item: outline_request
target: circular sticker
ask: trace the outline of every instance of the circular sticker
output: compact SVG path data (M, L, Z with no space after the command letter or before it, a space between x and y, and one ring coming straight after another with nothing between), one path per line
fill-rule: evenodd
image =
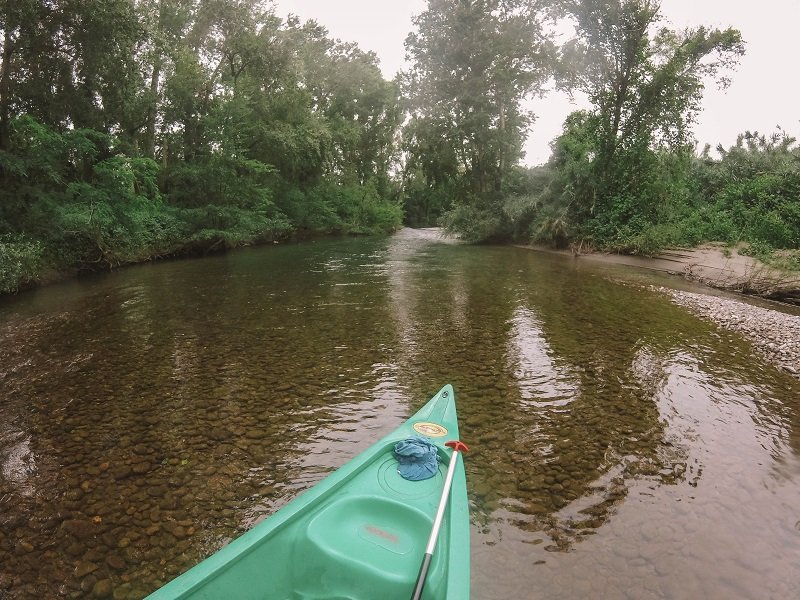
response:
M448 432L446 428L438 424L430 422L418 422L413 424L413 429L419 433L429 437L444 437Z

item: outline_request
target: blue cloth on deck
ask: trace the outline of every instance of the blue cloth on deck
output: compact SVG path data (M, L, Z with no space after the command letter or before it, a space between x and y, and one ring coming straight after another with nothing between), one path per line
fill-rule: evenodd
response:
M438 470L438 456L436 446L426 439L418 436L405 439L395 444L394 453L399 462L398 473L407 480L416 481L424 480L433 477Z

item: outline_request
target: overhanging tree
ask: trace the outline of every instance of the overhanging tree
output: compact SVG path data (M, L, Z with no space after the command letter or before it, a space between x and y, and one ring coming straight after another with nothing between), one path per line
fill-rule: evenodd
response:
M0 0L0 253L30 253L29 268L0 278L0 292L35 278L39 266L92 269L175 252L207 250L268 239L296 230L363 232L394 229L400 222L391 170L396 154L395 136L400 116L397 85L382 78L375 55L332 39L319 23L277 18L270 0L118 0L74 1Z

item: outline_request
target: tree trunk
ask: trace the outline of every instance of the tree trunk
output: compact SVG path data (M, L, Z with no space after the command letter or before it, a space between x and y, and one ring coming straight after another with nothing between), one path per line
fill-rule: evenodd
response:
M653 14L640 15L640 21L637 28L630 32L623 60L622 70L618 72L613 87L614 98L612 110L610 128L606 133L601 150L603 157L601 175L604 187L607 183L609 178L609 170L617 150L619 133L622 119L622 112L628 93L639 47L646 34L648 25L652 22Z
M152 102L149 113L146 128L145 141L143 151L145 156L149 158L155 159L156 125L159 103L159 86L160 74L162 63L162 59L159 55L154 61L150 84L150 91Z
M11 59L14 49L10 31L6 29L3 42L2 62L0 64L0 150L7 150L9 145L10 122L10 97L11 81L10 77L11 73Z
M161 167L162 171L166 171L168 164L168 157L169 149L168 138L162 127L162 135L163 139L161 151L162 154L161 159Z
M184 143L183 154L184 161L188 163L194 162L195 154L195 148L196 132L197 126L194 118L188 116L184 118L183 143Z
M500 193L502 186L502 180L506 164L506 147L507 147L505 135L506 123L505 105L501 96L499 99L499 129L500 133L499 164L499 169L495 181L495 191Z

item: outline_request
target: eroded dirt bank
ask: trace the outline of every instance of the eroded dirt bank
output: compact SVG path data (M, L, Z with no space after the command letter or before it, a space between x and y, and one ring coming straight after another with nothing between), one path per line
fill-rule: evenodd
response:
M767 265L753 257L741 254L735 249L708 244L694 249L669 249L654 257L634 256L615 254L592 253L575 255L578 260L585 261L626 265L679 275L714 288L745 293L792 304L800 305L800 273L784 271ZM568 250L559 251L533 246L523 246L537 251L552 252L568 255L575 254Z

